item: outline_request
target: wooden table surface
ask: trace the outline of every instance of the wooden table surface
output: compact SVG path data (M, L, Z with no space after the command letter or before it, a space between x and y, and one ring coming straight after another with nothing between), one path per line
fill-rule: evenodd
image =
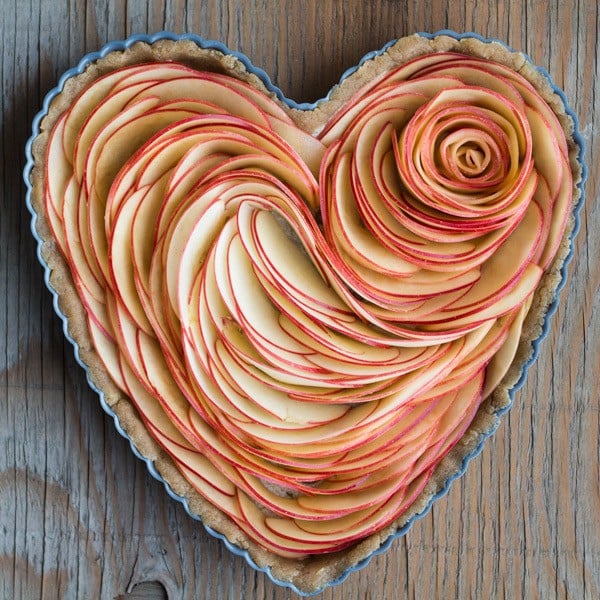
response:
M449 28L498 38L525 52L550 72L579 116L590 170L575 257L548 337L522 391L497 432L450 493L385 554L320 597L325 599L462 598L600 598L600 212L599 193L600 96L599 7L595 0L400 1L384 0L260 0L205 2L189 0L0 0L2 114L0 176L2 183L0 218L0 598L177 598L281 599L295 597L291 591L277 587L203 531L149 474L103 412L65 340L35 256L21 175L31 120L41 106L41 98L79 57L112 39L158 30L189 31L224 41L231 48L245 52L256 65L264 68L287 95L301 102L320 98L360 56L394 38L414 32Z

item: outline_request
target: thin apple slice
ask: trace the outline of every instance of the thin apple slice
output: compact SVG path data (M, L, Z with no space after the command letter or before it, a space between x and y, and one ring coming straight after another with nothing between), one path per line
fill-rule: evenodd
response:
M531 305L532 298L529 298L521 307L516 316L509 327L505 341L500 348L491 359L486 368L485 375L485 386L482 393L483 398L489 396L499 383L507 372L517 351L521 335L523 324Z
M105 295L103 281L98 279L95 272L88 259L85 241L85 230L81 230L79 226L80 190L74 178L72 178L64 193L62 212L62 217L64 225L64 240L65 248L73 264L79 265L75 276L79 285L86 287L86 296L92 296L96 302L103 302Z
M111 229L111 236L109 240L108 259L113 292L119 299L139 328L148 334L152 334L153 330L139 297L135 282L135 269L131 249L135 241L131 236L132 224L136 213L142 203L149 201L148 196L152 192L147 188L140 188L130 196L127 202L123 204Z

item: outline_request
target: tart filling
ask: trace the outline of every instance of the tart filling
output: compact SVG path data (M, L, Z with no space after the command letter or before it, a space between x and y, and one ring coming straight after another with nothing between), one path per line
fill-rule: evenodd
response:
M442 462L449 453L467 455L480 431L493 427L492 402L501 404L550 301L567 248L578 172L569 121L542 78L522 76L505 56L489 58L479 45L436 44L411 38L418 46L403 41L344 82L330 101L309 115L288 109L232 68L228 75L154 57L109 65L73 90L65 105L53 111L42 140L44 172L37 192L50 239L68 267L99 370L132 402L147 431L192 490L228 516L241 532L229 536L288 560L339 552L373 536L374 543L418 511L452 469ZM368 553L368 542L349 562Z

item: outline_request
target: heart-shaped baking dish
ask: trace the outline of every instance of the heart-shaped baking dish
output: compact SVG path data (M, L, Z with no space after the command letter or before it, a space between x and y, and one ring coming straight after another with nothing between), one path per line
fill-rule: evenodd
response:
M583 144L562 92L522 54L477 35L444 31L399 39L364 57L322 101L300 105L288 99L245 56L193 35L135 36L84 57L46 97L26 150L27 200L40 259L66 335L108 414L148 468L207 530L277 583L309 595L344 579L401 536L462 473L508 409L548 330L572 251L583 194Z

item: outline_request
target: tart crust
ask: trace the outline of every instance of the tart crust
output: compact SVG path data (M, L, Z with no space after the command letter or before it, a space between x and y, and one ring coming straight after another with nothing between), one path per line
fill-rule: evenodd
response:
M104 395L106 403L117 416L120 424L142 456L154 462L157 470L175 493L185 498L191 512L200 516L204 524L223 534L230 542L247 550L258 567L269 567L273 578L291 583L304 592L314 591L336 579L381 546L391 534L401 528L415 516L427 509L433 496L446 487L448 479L462 470L466 461L477 449L483 438L497 427L499 420L498 412L510 405L509 391L519 380L534 351L533 343L542 333L548 308L554 301L562 278L561 269L569 252L575 220L573 208L559 250L535 292L532 305L525 322L516 356L501 383L481 405L473 422L460 441L442 461L420 496L396 522L343 551L296 560L279 557L267 551L246 536L227 516L197 493L177 470L169 457L148 433L131 401L116 387L95 351L87 328L86 313L77 293L69 267L52 236L45 213L43 197L45 157L49 134L60 115L67 109L79 93L102 75L125 66L149 62L170 61L179 62L196 69L223 73L245 81L278 102L302 129L314 134L362 86L388 70L418 56L439 51L454 51L485 58L501 63L522 74L534 86L556 114L566 134L574 183L573 207L578 203L582 168L578 161L579 147L573 137L574 125L560 98L553 90L546 77L520 53L511 51L498 43L487 43L475 38L458 39L442 34L431 39L416 34L399 40L382 53L365 62L355 71L332 89L331 94L311 111L289 108L235 57L212 49L203 49L191 40L172 41L164 39L151 44L140 42L123 51L114 51L88 66L83 73L67 80L62 91L52 101L32 146L34 166L31 176L31 204L36 214L36 229L41 240L40 255L50 270L49 283L58 295L58 305L68 322L68 333L77 345L80 360L88 366L90 382Z

